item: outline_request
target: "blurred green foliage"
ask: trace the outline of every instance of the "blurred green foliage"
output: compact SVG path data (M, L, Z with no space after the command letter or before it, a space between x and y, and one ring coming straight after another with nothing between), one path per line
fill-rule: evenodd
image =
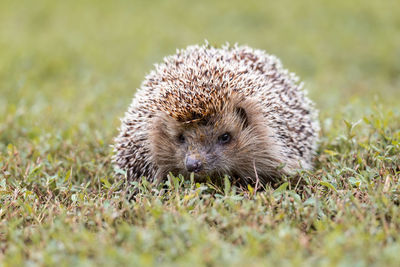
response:
M5 265L76 265L142 265L171 264L296 265L312 264L331 265L398 265L400 261L399 251L400 137L400 2L396 0L313 1L309 0L248 1L160 1L98 1L2 0L0 4L0 261ZM195 184L180 177L170 177L163 189L143 181L132 186L142 191L131 203L125 199L126 190L115 177L110 163L112 138L116 135L119 121L145 74L165 56L191 44L203 43L205 39L218 46L226 42L244 44L267 51L281 58L284 66L301 77L321 112L321 145L314 172L298 174L306 182L302 187L285 180L278 189L268 188L263 192L242 191L225 183L225 191L206 184Z

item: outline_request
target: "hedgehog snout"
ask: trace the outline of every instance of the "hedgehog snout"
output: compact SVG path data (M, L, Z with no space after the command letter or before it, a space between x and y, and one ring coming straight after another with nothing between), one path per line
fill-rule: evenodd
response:
M201 159L199 155L197 154L190 154L186 157L185 162L185 166L188 172L193 172L197 173L201 171L203 168L203 164Z

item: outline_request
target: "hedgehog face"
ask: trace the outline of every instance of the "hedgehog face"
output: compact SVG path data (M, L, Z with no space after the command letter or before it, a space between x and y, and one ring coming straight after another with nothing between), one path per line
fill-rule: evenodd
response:
M254 162L263 154L261 148L266 146L266 142L268 130L265 124L260 123L259 113L254 104L242 103L226 107L222 111L203 118L199 118L184 122L179 122L167 114L161 113L153 119L153 126L150 132L151 154L159 169L159 175L164 176L170 172L187 176L193 172L198 179L209 177L222 177L225 173L231 176L242 175L254 178Z
M232 154L238 150L238 146L240 142L241 134L245 127L246 122L244 118L239 117L236 113L228 115L211 117L183 124L176 128L171 136L175 141L176 154L175 161L180 173L188 173L193 172L198 176L208 176L221 175L225 173L230 173L234 163L232 159Z

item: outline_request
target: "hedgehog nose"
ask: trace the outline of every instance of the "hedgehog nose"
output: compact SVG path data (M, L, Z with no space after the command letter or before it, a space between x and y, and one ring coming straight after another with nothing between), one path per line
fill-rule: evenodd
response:
M201 171L203 166L201 161L193 157L189 156L186 159L185 166L186 164L186 169L190 172L194 172L196 173Z

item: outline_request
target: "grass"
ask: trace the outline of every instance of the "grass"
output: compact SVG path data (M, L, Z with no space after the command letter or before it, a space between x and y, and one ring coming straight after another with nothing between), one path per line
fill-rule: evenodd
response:
M156 1L4 1L0 2L0 259L2 265L212 265L350 265L354 266L387 265L399 266L400 261L400 112L398 104L400 81L400 5L398 1L274 1ZM264 49L280 57L285 66L301 76L320 110L321 138L315 171L298 173L303 182L300 186L285 178L278 188L267 187L264 191L242 191L226 182L221 189L208 184L196 184L188 178L172 177L163 185L157 186L142 181L127 188L116 178L110 163L112 138L116 135L119 121L144 76L162 57L190 44L201 43L206 39L216 46L229 41ZM133 188L141 192L130 201L126 198Z

